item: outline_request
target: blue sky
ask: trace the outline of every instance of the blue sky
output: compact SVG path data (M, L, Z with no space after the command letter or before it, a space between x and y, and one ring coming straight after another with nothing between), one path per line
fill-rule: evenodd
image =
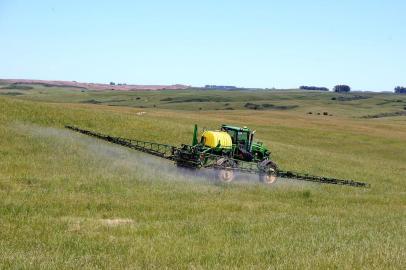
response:
M368 90L392 90L397 85L406 85L406 0L318 0L300 1L296 0L274 1L207 0L203 1L180 0L118 1L38 1L0 0L0 78L18 78L72 80L88 82L121 82L139 84L168 84L181 83L193 85L218 84L235 85L245 87L268 87L287 88L302 85L333 86L337 84L349 84L353 89Z

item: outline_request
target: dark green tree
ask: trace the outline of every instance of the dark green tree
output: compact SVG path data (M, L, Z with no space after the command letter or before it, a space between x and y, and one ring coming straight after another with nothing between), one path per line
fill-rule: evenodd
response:
M406 94L406 87L397 86L395 89L395 93L398 94Z
M351 91L351 90L350 86L346 85L336 85L333 90L334 92L343 93L347 93Z

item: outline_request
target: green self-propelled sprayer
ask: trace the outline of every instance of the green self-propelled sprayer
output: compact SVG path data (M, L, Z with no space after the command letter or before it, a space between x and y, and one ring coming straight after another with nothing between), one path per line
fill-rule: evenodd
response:
M267 184L272 184L279 178L287 178L313 182L362 187L368 187L368 184L351 180L314 176L306 174L281 170L271 159L270 150L261 142L254 142L254 136L255 132L246 127L237 127L229 125L222 125L219 130L204 130L199 140L197 124L195 126L191 145L184 144L179 147L164 144L125 138L111 136L73 126L66 126L66 128L116 144L174 161L177 166L195 169L205 168L214 170L217 180L224 182L230 182L234 179L236 171L258 175L260 181Z

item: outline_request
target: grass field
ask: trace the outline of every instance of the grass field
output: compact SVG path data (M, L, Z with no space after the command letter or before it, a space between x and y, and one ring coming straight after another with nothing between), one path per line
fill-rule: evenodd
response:
M160 268L287 269L317 268L360 269L402 269L406 263L406 116L366 119L362 116L402 111L406 105L406 96L365 93L345 95L326 93L287 91L244 91L230 92L193 90L148 92L86 91L35 86L31 89L9 89L4 85L0 97L0 268L58 268ZM171 163L64 130L64 124L72 124L114 135L175 144L190 143L194 122L201 127L215 128L224 123L249 126L257 130L257 136L271 148L274 158L280 167L314 174L353 179L370 183L369 189L279 181L274 187L253 183L222 185L177 171ZM261 105L256 111L247 107L246 103Z

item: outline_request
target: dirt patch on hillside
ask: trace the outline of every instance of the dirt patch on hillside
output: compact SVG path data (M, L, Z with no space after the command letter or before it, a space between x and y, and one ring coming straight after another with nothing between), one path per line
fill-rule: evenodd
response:
M62 221L67 223L67 227L66 232L77 233L84 231L93 230L98 227L104 226L105 227L110 227L129 226L135 224L134 219L125 218L103 219L84 217L76 217L66 216L61 218L61 222Z
M100 219L100 222L104 225L110 227L114 227L122 225L130 225L134 223L135 222L131 219L116 218L114 219Z

